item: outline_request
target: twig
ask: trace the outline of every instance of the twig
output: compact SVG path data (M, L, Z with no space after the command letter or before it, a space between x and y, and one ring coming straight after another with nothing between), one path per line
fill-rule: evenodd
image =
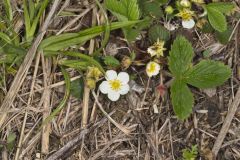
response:
M103 108L101 104L98 100L98 98L95 92L93 90L92 93L94 97L96 102L100 109L103 113L108 119L109 121L113 123L116 127L126 134L128 134L126 135L130 134L131 131L129 129L122 125L118 123L113 119L111 117Z
M233 101L229 107L230 108L225 119L219 134L212 149L213 154L217 157L217 155L220 149L226 135L228 131L231 124L233 118L235 114L240 103L240 87L239 87L237 92L235 96L233 95L234 96ZM235 39L236 37L235 44L235 54L237 55L239 54L238 43L238 36L239 28L237 27L240 21L240 20L239 20L235 27L233 34L236 30Z
M107 120L107 118L104 118L102 119L89 128L83 129L78 136L73 139L63 146L63 147L53 154L48 158L46 159L49 160L58 160L64 156L64 154L65 154L71 150L73 151L74 150L81 144L80 142L85 135L91 132L95 129L100 127L101 125L105 124L105 123ZM109 114L110 115L112 115L113 112Z
M171 127L171 122L169 117L169 137L171 149L172 159L175 160L173 148L172 134Z
M240 87L239 87L235 97L231 105L227 115L223 124L220 132L217 138L213 147L212 151L215 156L217 156L218 153L220 149L224 139L226 135L231 124L233 118L235 114L240 103Z
M19 155L22 144L24 133L24 131L28 115L28 107L29 107L32 100L32 97L35 83L38 69L40 58L40 53L38 53L37 56L36 60L35 67L33 75L33 79L32 80L30 92L28 100L27 105L25 112L24 118L21 130L21 132L18 144L17 150L15 156L15 160L18 160Z
M44 88L45 88L42 97L43 95L42 99L44 99L43 104L43 116L42 121L44 122L49 115L51 111L50 108L50 94L51 90L46 87L50 84L50 77L49 79L51 72L50 68L51 66L51 62L44 58L43 52L42 54L41 52L42 66L43 70ZM41 148L41 152L44 154L48 154L49 150L49 136L51 128L50 122L42 127L42 133Z
M85 128L88 122L88 118L89 102L90 90L86 84L85 82L84 89L83 101L82 116L82 127ZM93 40L95 39L91 39L90 41L89 50L89 55L93 54L95 41ZM92 25L95 26L96 24L96 13L95 15L93 11L92 21Z
M147 93L150 83L151 78L149 76L147 83L146 89L142 100L140 106L140 108L142 108L144 104L146 97Z
M89 100L90 90L86 84L85 83L84 90L83 100L82 115L82 128L85 128L88 122L88 110L89 106L88 103L89 105Z
M65 81L61 81L56 83L55 83L48 86L46 87L49 89L50 89L61 86L65 84ZM70 79L71 82L81 78L83 76L76 76ZM43 88L45 87L34 90L34 93L37 92L43 91L45 88ZM28 93L20 94L20 96L24 96L30 94L30 92L26 92Z

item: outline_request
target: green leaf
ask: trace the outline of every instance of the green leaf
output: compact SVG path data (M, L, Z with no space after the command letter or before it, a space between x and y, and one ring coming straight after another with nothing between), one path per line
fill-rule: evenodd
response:
M132 29L123 29L123 30L125 37L128 41L129 42L130 42L134 41L139 34L141 32L137 29L136 29L130 28Z
M206 22L201 29L202 32L205 33L213 33L215 30L214 29L208 21L207 20L207 24Z
M205 7L207 8L208 18L210 23L214 29L220 32L222 32L226 30L227 28L227 24L226 17L219 11L211 7Z
M160 18L164 16L163 12L161 6L160 8L161 3L154 1L139 0L139 4L141 9L141 11L144 16L150 16L156 18Z
M7 148L9 151L13 150L15 141L16 139L16 134L12 132L10 132L7 138Z
M179 78L181 78L186 71L190 68L192 64L191 64L193 56L193 49L191 43L185 38L181 36L180 36L176 38L171 48L170 55L168 58L169 62L168 61L169 68L173 75Z
M47 38L43 40L38 49L42 50L40 49L51 51L56 51L67 48L74 45L83 43L89 40L98 35L99 35L105 31L105 26L96 26L85 30L81 31L78 33L66 33L56 36L52 36ZM110 25L110 29L112 30L124 27L133 25L137 23L142 22L140 19L139 21L135 21L117 22L113 23Z
M186 81L187 83L199 88L212 88L223 84L231 75L231 69L227 66L220 62L218 62L210 60L202 60L202 61L193 67L192 68L187 74Z
M186 119L191 114L192 110L192 109L194 102L193 96L190 90L186 84L180 80L179 79L175 79L171 87L171 99L173 106L174 111L178 118L182 120Z
M149 33L148 34L150 39L152 43L157 41L158 39L161 40L165 41L169 40L170 36L170 34L168 30L161 25L156 25L152 26L149 30Z
M118 20L123 22L126 21L134 21L139 20L140 16L140 13L138 5L137 0L119 0L121 1L113 0L106 0L105 3L106 8L115 16L119 19ZM130 26L122 28L124 33L124 34L128 41L133 41L138 36L139 32L138 30L131 28L135 25L131 25L133 26Z
M134 20L138 20L140 16L137 0L119 0L121 1L113 0L106 0L105 3L106 8L112 12L119 20L119 21Z
M214 2L216 3L211 3L207 5L207 8L211 8L217 10L222 13L225 14L226 14L233 10L235 6L234 4L230 2L231 3L227 2Z
M219 42L223 44L227 44L229 41L229 39L232 33L233 29L232 27L229 27L226 31L222 32L216 32L216 37Z
M84 90L84 81L82 77L81 79L75 80L71 82L70 91L72 96L79 99L82 99Z
M0 32L0 39L1 39L7 43L11 43L11 40L8 35L2 32Z
M92 64L87 61L73 60L60 60L59 63L60 65L75 69L80 70L85 70L89 67L87 66L92 66L90 65Z
M65 106L67 102L70 95L70 85L71 87L70 78L68 72L62 67L61 66L61 70L64 77L65 84L66 84L64 97L63 98L61 101L56 107L50 115L44 120L43 121L40 127L39 128L39 132L41 128L42 129L43 126L51 121Z
M121 64L120 63L115 57L111 56L108 56L104 57L104 63L108 66L113 67L117 67Z
M190 148L192 149L184 149L182 150L183 154L183 160L195 160L196 159L198 154L198 150L197 145L194 145Z
M12 0L3 0L3 4L5 9L8 20L11 21L13 20L13 14L11 5L10 1Z
M162 5L166 4L166 2L167 4L169 0L155 0L158 2Z

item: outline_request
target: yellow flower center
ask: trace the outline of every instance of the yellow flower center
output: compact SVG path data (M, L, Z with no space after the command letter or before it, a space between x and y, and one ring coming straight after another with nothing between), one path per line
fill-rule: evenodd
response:
M150 73L151 73L155 72L156 68L156 64L154 63L150 63L149 67L147 68L147 72Z
M114 79L116 80L110 80L109 83L112 90L116 91L120 90L120 89L122 85L120 80Z
M187 9L184 9L180 11L177 15L177 16L181 17L184 21L188 21L188 20L192 19L193 13L194 12Z

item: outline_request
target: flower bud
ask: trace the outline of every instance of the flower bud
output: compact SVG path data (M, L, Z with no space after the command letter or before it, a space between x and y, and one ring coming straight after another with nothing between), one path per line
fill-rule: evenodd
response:
M125 69L129 68L129 67L132 63L132 61L130 57L126 56L124 56L121 63L123 68Z
M97 80L103 75L101 71L96 67L88 67L87 74L86 78L87 77L88 78L92 78L96 80Z
M181 6L186 7L190 7L191 5L191 3L187 0L181 0L180 3Z
M173 10L172 6L167 6L165 9L166 14L172 14L174 10Z
M94 79L90 78L89 77L86 81L86 84L89 89L94 89L96 86L96 81Z

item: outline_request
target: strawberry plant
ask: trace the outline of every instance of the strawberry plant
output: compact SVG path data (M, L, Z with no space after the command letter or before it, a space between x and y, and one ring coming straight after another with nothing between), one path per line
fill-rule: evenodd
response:
M179 119L184 119L188 117L191 113L194 102L194 98L189 88L189 85L199 88L210 88L218 86L224 83L231 75L231 69L227 66L220 62L215 61L211 60L202 60L194 66L192 62L194 54L192 46L190 42L183 37L179 36L173 43L172 48L171 46L170 54L168 58L169 62L168 65L171 72L174 78L171 88L171 98L175 114L177 115Z

